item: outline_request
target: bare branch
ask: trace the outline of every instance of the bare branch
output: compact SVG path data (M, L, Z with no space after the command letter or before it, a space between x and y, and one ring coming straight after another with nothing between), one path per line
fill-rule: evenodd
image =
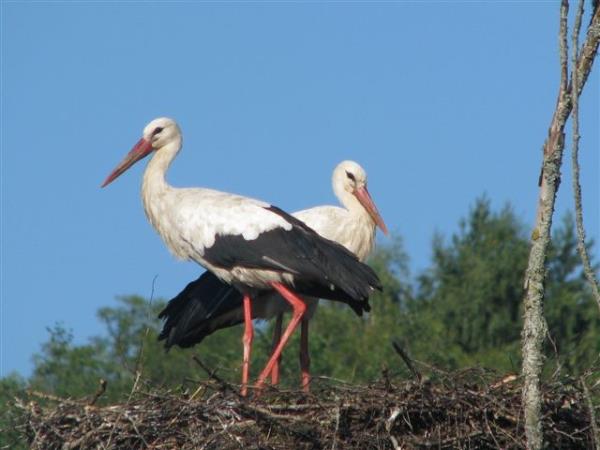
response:
M550 232L556 194L560 180L560 169L564 147L564 125L568 114L565 107L567 86L567 30L568 2L563 0L561 4L559 41L560 53L561 79L556 109L553 116L548 137L544 146L542 172L540 178L540 189L536 222L532 235L532 242L527 270L525 276L524 321L522 333L522 347L523 361L522 372L524 380L522 398L525 420L525 431L528 448L532 450L542 449L543 443L541 412L540 378L543 361L541 348L548 329L543 314L543 300L546 253L550 238Z
M552 118L548 137L544 145L542 169L539 181L540 190L535 225L532 235L532 242L527 269L525 275L524 321L522 333L522 349L523 359L522 372L524 380L522 399L525 418L525 431L528 447L533 450L541 449L543 444L541 416L540 377L543 360L541 348L548 329L543 314L543 305L545 264L556 194L560 180L560 169L564 147L564 126L568 114L565 107L568 77L567 40L568 0L562 0L560 11L559 41L561 78L556 108Z
M420 382L422 381L422 376L420 372L416 369L411 359L403 348L397 340L393 340L392 345L397 354L399 355L410 371L417 381Z
M569 5L568 0L562 0L561 5L560 23L559 42L559 49L561 72L559 102L563 98L567 91L568 85L568 42L567 38L568 30L568 13Z
M578 80L579 80L577 93L580 95L590 73L598 48L600 41L600 7L596 7L593 13L587 32L586 39L579 54L580 54L577 66Z
M522 400L525 418L525 428L528 447L533 450L541 449L543 443L541 421L540 377L543 360L541 350L547 331L547 326L543 316L543 306L545 267L556 195L560 181L560 171L564 149L564 131L567 119L573 107L570 96L571 87L567 82L567 67L568 55L567 32L568 0L563 0L561 4L559 42L560 48L561 80L557 103L544 147L542 172L540 178L540 188L536 221L532 234L532 243L525 278L524 321L522 335L523 373L524 381ZM600 37L600 8L596 8L593 14L584 44L574 70L577 72L577 94L581 93L593 65Z
M575 205L575 209L576 225L578 237L577 246L583 265L585 275L589 282L595 299L600 310L600 292L594 271L591 265L585 242L585 231L583 221L583 216L580 180L580 169L578 160L579 144L580 137L579 130L579 70L573 70L571 75L572 91L571 101L572 105L572 182ZM577 68L578 54L578 44L581 21L583 13L583 6L584 0L580 0L572 36L572 66Z
M600 8L596 8L593 13L587 32L586 39L579 53L579 58L577 64L577 75L578 83L577 94L580 95L591 71L593 65L600 41ZM544 157L554 146L552 129L562 123L563 128L572 109L572 104L570 96L572 81L569 81L566 92L562 88L564 85L563 77L565 74L565 70L562 65L563 59L565 64L567 60L566 52L561 58L561 88L557 100L557 105L552 119L548 137L544 145ZM566 50L566 15L564 22L565 32L565 36L560 41L560 48ZM543 166L539 181L540 188L543 180ZM559 109L559 104L562 98L564 102L563 107ZM561 14L561 30L563 25L563 20ZM539 223L539 216L535 221ZM568 94L565 99L563 94ZM538 208L538 217L540 212Z

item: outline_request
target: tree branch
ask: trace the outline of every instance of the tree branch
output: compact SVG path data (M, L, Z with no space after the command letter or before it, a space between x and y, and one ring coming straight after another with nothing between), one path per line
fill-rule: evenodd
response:
M594 271L591 265L585 242L585 231L583 221L583 216L580 180L580 169L578 160L579 144L580 137L579 130L579 75L578 70L574 70L571 75L572 91L572 125L573 129L572 134L572 184L574 197L577 234L578 235L577 246L583 265L585 275L591 287L593 295L600 310L600 292ZM584 0L580 0L572 36L572 63L573 67L577 67L578 55L578 43L582 16L583 14L583 4Z
M577 65L577 75L579 82L578 84L577 95L581 95L584 86L591 71L593 65L600 41L600 7L596 7L592 14L592 17L587 32L586 40L582 47Z
M548 137L544 145L542 172L540 178L540 188L536 221L532 234L532 241L528 264L525 276L524 323L522 333L523 374L524 380L522 399L525 417L525 426L528 448L535 450L542 448L543 441L541 419L540 378L543 360L541 348L548 329L543 316L543 303L546 260L556 196L560 181L560 171L564 149L564 131L567 119L573 106L570 96L571 86L568 82L568 51L567 34L568 0L562 0L560 11L560 29L559 36L561 79L556 108L549 129ZM574 70L579 81L576 86L577 94L581 93L594 61L600 35L600 9L597 8L594 12L582 50Z
M410 358L406 352L397 340L393 340L392 345L397 354L399 355L417 381L420 382L422 381L422 376L420 372L416 369Z

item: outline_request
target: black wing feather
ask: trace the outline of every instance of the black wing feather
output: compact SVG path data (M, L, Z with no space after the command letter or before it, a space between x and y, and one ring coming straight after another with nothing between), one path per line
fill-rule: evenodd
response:
M163 327L158 339L165 340L165 345L167 349L175 345L183 348L187 348L199 343L206 337L216 331L243 323L243 296L238 290L222 281L208 270L197 279L191 282L175 297L169 301L167 305L160 313L158 317L165 320ZM338 290L332 291L315 285L305 286L301 283L293 288L301 294L316 297L342 301L350 305L357 315L361 316L363 312L371 310L368 302L358 302L349 298L342 292ZM261 301L260 293L255 298L256 303ZM280 301L285 301L282 297Z
M373 289L381 289L381 284L375 272L368 266L360 262L357 257L340 244L324 238L301 221L276 207L272 206L265 209L281 216L292 225L292 229L276 228L263 233L253 240L246 240L242 235L218 235L213 246L206 249L203 257L213 265L228 269L239 267L270 270L292 273L298 285L311 286L320 293L318 297L330 298L322 293L329 289L333 291L340 290L354 301L365 302Z
M232 318L230 313L242 308L243 302L243 296L238 290L223 282L212 273L207 271L196 280L191 282L175 297L169 301L167 305L160 313L158 317L165 320L163 327L158 339L165 340L165 345L167 349L174 345L186 348L200 342L207 336L219 329L235 325L243 321L243 314L239 320Z

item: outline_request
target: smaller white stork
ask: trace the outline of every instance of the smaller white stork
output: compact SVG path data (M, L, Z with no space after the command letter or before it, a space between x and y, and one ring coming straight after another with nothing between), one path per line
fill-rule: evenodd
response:
M333 190L343 207L333 206L320 206L300 211L293 214L324 237L339 243L357 256L359 260L364 261L373 249L377 225L387 235L387 228L367 189L367 176L365 170L355 161L343 161L333 170L332 181ZM191 283L179 294L171 300L158 317L165 319L164 327L158 339L165 339L165 345L167 349L174 345L185 348L199 343L208 335L219 329L239 324L244 321L242 296L232 288L220 282L211 274L207 272ZM273 350L281 339L283 313L290 310L285 301L275 292L261 294L254 300L252 318L268 319L277 316L273 339ZM310 361L308 349L308 323L313 316L318 304L318 298L304 296L304 300L307 305L307 310L301 321L300 362L302 376L301 383L304 390L308 391L310 380ZM279 380L279 361L276 361L271 374L272 384L277 384ZM362 309L355 310L361 315Z
M102 188L112 182L136 162L154 152L143 175L142 198L146 215L169 249L179 258L194 261L208 269L222 281L232 285L243 294L245 330L242 394L246 394L248 375L250 348L247 344L253 337L251 299L261 290L276 290L293 306L293 316L277 347L258 380L257 387L261 387L306 310L306 304L297 294L338 298L364 308L373 289L382 289L375 273L342 246L323 238L302 222L276 207L264 202L240 196L203 188L174 188L165 181L165 174L181 148L182 138L179 127L172 119L160 118L152 121L144 129L143 136L103 183Z

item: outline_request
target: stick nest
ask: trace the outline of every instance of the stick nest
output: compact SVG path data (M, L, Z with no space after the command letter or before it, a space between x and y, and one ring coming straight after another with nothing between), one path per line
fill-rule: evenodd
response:
M525 449L520 379L513 375L500 378L495 374L478 368L451 374L438 374L433 381L392 381L387 376L372 385L356 386L326 379L314 379L311 394L267 388L259 397L255 393L245 400L237 394L237 387L218 379L202 383L193 394L170 392L136 392L127 403L99 407L87 403L30 392L28 399L17 399L16 405L22 412L21 431L32 449L321 449L407 449L418 448L459 449L486 448ZM590 449L595 445L591 428L589 402L580 380L573 379L543 383L543 407L544 439L548 448Z

